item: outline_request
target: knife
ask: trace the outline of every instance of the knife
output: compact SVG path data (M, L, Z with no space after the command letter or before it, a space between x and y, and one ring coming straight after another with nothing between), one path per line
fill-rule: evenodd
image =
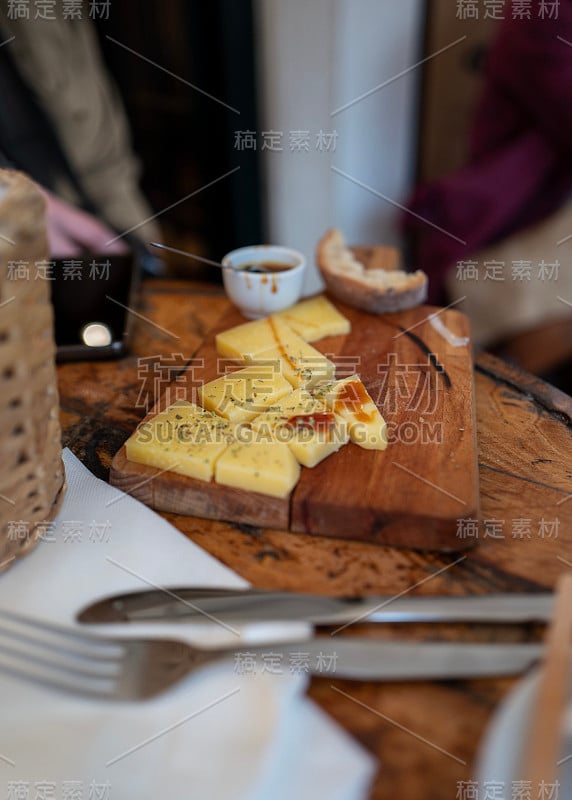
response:
M524 672L542 656L544 646L540 643L495 643L475 644L471 643L382 641L353 637L327 637L299 643L251 649L245 648L244 653L234 654L236 673L240 674L241 655L251 672L261 671L271 660L276 672L307 671L316 676L331 679L400 681L423 680L438 680L479 678L518 674Z
M551 617L554 604L553 593L456 596L395 596L356 598L344 598L251 589L217 589L199 588L169 588L139 591L107 597L86 607L79 612L78 619L81 623L178 622L184 623L208 621L241 624L270 621L303 621L318 625L346 625L361 622L485 622L504 623L547 622Z

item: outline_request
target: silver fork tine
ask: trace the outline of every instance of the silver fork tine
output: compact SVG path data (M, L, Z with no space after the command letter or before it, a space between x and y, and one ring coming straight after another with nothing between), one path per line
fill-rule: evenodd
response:
M116 676L106 678L94 676L79 675L75 670L71 670L67 674L60 666L56 668L43 666L20 657L12 658L8 655L0 654L0 672L27 682L64 692L100 699L114 699L117 682Z
M118 674L123 656L123 648L118 653L118 657L104 662L99 661L93 664L85 657L77 659L55 650L50 651L46 653L46 649L43 645L36 651L33 644L26 643L23 647L19 640L12 640L10 636L6 637L6 633L0 626L0 640L2 644L0 657L27 660L46 668L58 669L71 674L83 675L89 677L111 677ZM8 638L9 644L5 644L2 640Z
M56 647L72 656L89 658L91 660L107 660L116 656L123 642L85 634L81 631L23 616L0 608L0 630L6 631L9 635L37 646L51 648Z
M99 699L116 700L144 699L163 691L200 666L228 654L223 651L208 651L177 641L106 638L34 619L0 609L0 672L52 688Z
M125 654L125 648L122 642L90 636L54 624L32 619L6 610L0 610L0 672L54 688L99 697L112 697L121 671Z

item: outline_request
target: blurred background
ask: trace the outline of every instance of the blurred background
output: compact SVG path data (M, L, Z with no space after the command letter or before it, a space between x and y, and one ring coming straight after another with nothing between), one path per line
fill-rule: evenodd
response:
M115 0L89 5L104 63L121 96L131 130L133 148L142 166L141 185L167 245L217 260L233 248L263 241L299 248L312 263L316 243L328 227L340 227L349 243L394 245L400 249L405 267L429 271L433 303L456 304L471 317L476 342L570 391L572 278L568 263L572 244L570 129L572 117L561 119L558 101L572 92L572 0L322 0ZM168 265L173 275L218 279L215 271L183 257L171 256ZM541 67L551 67L546 94L542 84L531 85L530 95L540 96L540 107L528 106L527 81L546 78ZM317 271L311 271L307 292L321 288ZM26 3L4 3L8 18ZM553 97L549 82L561 82ZM542 112L553 123L543 129Z
M144 164L143 187L154 208L162 209L239 165L241 170L160 217L166 242L218 259L233 247L264 240L290 244L312 258L317 240L331 223L341 226L349 242L399 244L398 207L332 171L332 165L397 202L403 202L417 179L437 177L463 164L466 154L466 136L471 112L478 96L483 55L496 27L493 19L458 20L451 0L404 0L397 4L388 0L211 0L208 4L197 0L124 0L113 3L109 20L98 22L101 44L128 111L136 150ZM416 68L411 66L460 37L467 37L456 46ZM212 96L206 95L142 59L144 55ZM357 102L352 101L389 78L387 85ZM138 52L139 57L110 40L108 36Z

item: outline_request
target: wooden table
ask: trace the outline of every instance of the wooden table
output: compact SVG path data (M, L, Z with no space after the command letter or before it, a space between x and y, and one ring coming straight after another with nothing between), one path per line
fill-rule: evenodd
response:
M325 594L394 594L409 590L421 594L462 594L507 591L540 591L554 587L557 576L572 563L572 441L571 437L572 399L550 386L486 354L477 355L475 377L477 401L481 502L485 529L475 547L463 556L422 553L348 541L321 538L165 514L184 534L257 587L310 591ZM456 800L459 781L469 781L477 748L493 712L515 682L511 679L409 683L358 683L320 678L312 681L309 695L380 760L380 768L371 796L377 800ZM98 477L107 478L111 459L145 413L155 391L161 392L196 352L205 335L228 306L221 287L209 283L156 281L146 283L138 311L151 321L137 319L132 354L119 362L89 362L61 365L58 369L64 442ZM389 629L366 625L352 627L351 632L383 638L410 636L419 639L491 640L522 641L539 637L540 631L532 626L393 626Z

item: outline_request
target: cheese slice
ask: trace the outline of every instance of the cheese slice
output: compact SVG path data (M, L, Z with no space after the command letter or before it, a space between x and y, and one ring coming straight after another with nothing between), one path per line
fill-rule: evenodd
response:
M287 323L295 333L302 337L307 342L314 342L324 337L348 334L352 328L349 320L342 315L324 295L320 295L302 301L297 304L274 315Z
M287 444L275 441L267 442L252 441L244 443L236 442L229 446L216 462L215 479L217 483L236 488L243 489L281 498L286 497L292 490L299 479L300 467Z
M328 456L337 451L350 440L347 422L336 414L327 410L325 405L316 399L305 389L298 389L285 397L266 412L252 420L251 427L254 433L255 441L269 441L274 440L287 443L291 451L299 463L310 468L314 467Z
M299 463L305 467L312 468L329 456L337 451L349 441L349 430L346 422L330 412L323 411L310 415L300 416L288 425L293 427L294 433L288 444L291 451Z
M323 402L328 410L333 412L348 423L351 441L365 449L384 450L387 446L387 427L386 423L359 377L355 375L348 378L319 387L315 392L315 396Z
M274 320L279 319L287 323L293 332L307 342L313 342L327 336L342 335L349 333L352 325L332 304L323 294L301 302L273 315ZM276 344L269 316L265 318L243 324L222 332L216 336L217 351L222 357L241 360L242 359L250 360L258 357L263 352Z
M294 388L311 387L325 381L331 380L335 375L335 364L291 330L288 324L283 320L275 316L268 317L273 339L273 343L269 348L257 354L256 361L281 359L282 363L282 373Z
M264 433L267 431L274 431L277 427L285 425L289 419L295 416L309 414L318 409L325 410L325 406L315 398L305 389L301 388L293 391L283 397L276 403L271 406L263 413L252 420L250 424L252 429Z
M281 372L294 388L305 386L313 386L323 381L332 380L335 374L335 365L322 354L294 332L288 323L277 314L263 319L241 325L218 334L216 338L217 351L221 356L254 364L282 362Z
M199 480L210 481L213 477L216 460L227 448L233 437L231 426L226 420L190 402L180 401L140 426L125 443L127 458L131 461L188 476Z
M204 408L234 422L248 421L263 412L269 406L291 391L291 385L281 373L279 360L274 362L254 365L222 376L200 387L198 391L198 398Z
M215 340L218 354L224 358L248 361L254 359L262 352L275 344L268 316L264 318L231 328L216 335Z

